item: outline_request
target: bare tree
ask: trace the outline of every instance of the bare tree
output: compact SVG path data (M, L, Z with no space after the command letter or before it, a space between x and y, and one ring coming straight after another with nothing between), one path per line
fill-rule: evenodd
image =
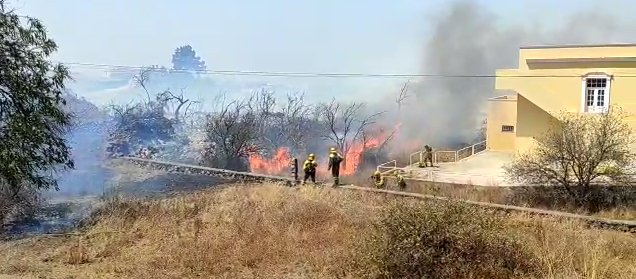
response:
M129 152L131 146L142 142L156 140L167 140L172 139L175 133L175 121L171 120L166 117L166 111L171 103L178 103L178 110L192 102L183 97L183 92L179 96L167 90L156 94L151 94L148 87L151 73L157 69L150 67L141 70L133 79L137 86L142 88L146 98L139 102L133 102L123 105L110 104L109 108L111 113L115 119L116 127L110 134L111 141L109 149L127 150L124 154ZM177 115L182 114L177 110Z
M634 131L624 120L628 115L616 108L611 108L606 112L599 115L563 113L554 121L552 128L536 140L536 144L530 151L519 156L505 169L508 179L513 182L518 182L527 185L563 187L575 202L582 206L587 205L591 195L593 185L607 183L630 183L633 179L633 171L634 153L631 145L635 142Z
M378 165L382 163L381 160L385 158L381 158L381 154L383 154L386 148L391 141L395 136L397 132L397 128L394 128L389 131L387 129L383 129L371 130L363 131L361 139L363 146L368 146L373 148L367 153L365 149L365 158L368 154L373 156L373 164Z
M303 150L306 148L308 140L317 136L318 135L318 131L317 127L318 119L316 114L312 112L312 106L305 104L304 95L305 94L298 93L294 94L289 94L285 105L280 112L281 120L280 126L284 127L283 131L286 136L285 144L290 145L298 149Z
M248 100L246 100L247 109L253 113L257 119L255 128L258 135L261 136L262 144L262 151L271 151L281 146L282 140L285 136L282 127L275 125L279 117L276 113L276 109L277 101L273 92L267 91L264 89L253 93Z
M133 80L134 84L140 87L144 90L145 95L146 93L147 102L152 102L151 94L150 93L147 87L150 78L150 74L153 70L152 68L148 67L147 68L141 69L138 74L133 77Z
M365 147L370 147L363 151L364 157L363 159L365 163L379 165L384 158L386 148L396 135L400 126L400 114L402 110L404 101L410 97L409 92L410 80L407 80L402 86L395 100L397 106L394 117L394 123L384 123L381 128L374 125L373 129L369 129L362 131L361 141Z
M410 79L403 84L403 85L398 96L395 101L396 101L397 105L398 112L401 111L404 101L410 96L408 92L410 85Z
M181 88L179 94L176 94L169 90L165 90L157 95L157 99L167 106L168 109L171 109L173 115L176 123L181 123L182 119L183 118L187 117L191 105L201 103L197 100L191 100L185 97L184 94L185 88ZM184 110L182 114L182 109Z
M254 110L253 99L241 100L227 101L227 96L224 94L215 99L219 105L218 112L207 115L205 127L206 139L210 145L204 152L204 164L222 168L240 171L244 171L248 170L247 159L251 156L257 154L262 150L260 129L261 119Z
M365 103L357 103L343 104L335 101L335 99L328 103L321 104L318 109L321 117L321 121L325 123L327 131L322 137L329 140L335 144L339 150L343 151L344 161L346 162L346 155L350 150L352 146L355 142L362 141L364 133L367 128L375 123L377 117L385 112L379 112L364 116Z

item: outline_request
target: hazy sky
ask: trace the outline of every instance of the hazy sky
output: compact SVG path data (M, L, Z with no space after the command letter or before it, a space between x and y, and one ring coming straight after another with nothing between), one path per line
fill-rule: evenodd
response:
M210 70L276 71L285 72L345 72L385 74L417 74L422 68L422 50L435 17L440 17L451 1L442 0L170 0L11 0L21 15L28 15L41 19L48 28L50 35L59 43L59 51L51 58L64 62L140 66L160 64L170 67L171 54L178 45L190 44L206 62ZM493 18L498 24L540 22L544 25L558 24L558 19L570 13L574 7L581 10L592 5L606 5L604 9L634 14L636 7L631 0L516 0L512 1L492 0L473 0L494 14ZM286 85L305 92L313 97L358 99L362 96L383 94L397 90L405 80L361 78L257 78L259 82ZM131 95L125 90L118 93L81 88L73 89L99 104L116 99L128 100ZM71 67L76 81L93 82L93 74L89 75L86 68ZM248 77L235 77L239 87L246 83ZM232 90L236 85L227 85L222 90ZM104 74L104 68L93 71L100 75Z
M37 17L44 21L51 34L59 43L60 51L53 59L71 62L130 65L169 64L171 54L175 47L184 44L191 44L209 64L210 69L231 70L320 71L403 73L417 70L419 48L426 37L426 24L448 1L439 0L260 0L171 0L89 0L12 0L19 9L19 13ZM507 20L521 21L528 16L542 16L547 20L582 2L571 0L535 0L491 1L481 0L487 7Z

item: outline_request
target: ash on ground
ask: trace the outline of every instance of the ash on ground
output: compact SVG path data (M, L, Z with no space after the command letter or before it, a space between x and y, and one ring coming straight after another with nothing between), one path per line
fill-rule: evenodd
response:
M12 240L44 234L62 234L78 229L83 220L87 218L98 208L102 205L105 198L111 195L116 195L127 198L160 198L177 194L189 192L212 187L219 187L237 181L201 175L173 174L164 173L151 175L135 181L130 181L106 188L101 196L63 197L58 196L50 199L30 218L3 225L4 240Z

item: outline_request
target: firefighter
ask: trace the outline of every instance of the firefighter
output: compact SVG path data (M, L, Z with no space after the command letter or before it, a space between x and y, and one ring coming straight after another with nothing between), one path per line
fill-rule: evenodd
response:
M429 145L425 145L424 147L423 154L423 161L420 161L419 163L419 167L423 168L428 167L428 163L430 162L430 166L433 167L432 156L433 158L433 153L432 149Z
M331 148L330 150L328 166L328 171L331 171L332 176L333 180L333 187L337 187L339 184L339 177L340 167L343 160L342 156L337 152L336 148Z
M383 178L379 170L376 170L374 174L373 174L371 178L374 182L375 186L379 189L384 188L385 183Z
M406 188L406 183L403 176L399 174L398 174L396 178L397 184L399 188L400 189L402 190Z
M318 164L315 159L315 155L313 154L309 154L308 159L303 163L303 167L304 175L303 184L310 178L313 183L316 183L316 171Z

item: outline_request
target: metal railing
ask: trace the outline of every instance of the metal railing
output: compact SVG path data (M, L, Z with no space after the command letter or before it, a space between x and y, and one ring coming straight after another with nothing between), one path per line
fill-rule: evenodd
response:
M474 155L484 151L486 150L486 141L482 141L482 142L477 143L467 147L460 149L455 152L455 162L456 162Z
M414 165L414 164L422 161L423 159L423 153L422 151L418 151L411 154L410 153L409 160L409 165ZM415 158L417 160L414 160L414 156Z
M382 173L384 172L391 171L397 168L397 162L396 160L392 160L392 161L387 162L377 166L376 170Z
M434 151L433 156L433 164L442 163L453 162L457 162L479 153L486 150L486 141L482 141L477 143L463 148L458 150L452 151ZM409 165L413 165L420 162L424 159L425 151L418 151L413 153L409 157Z
M383 175L392 175L397 171L401 171L411 179L428 181L463 184L469 184L485 186L498 186L505 183L500 177L480 174L463 173L435 170L430 170L420 169L416 176L410 177L410 173L406 167L398 167L396 159L377 166L377 170ZM475 144L453 151L435 151L433 154L433 164L444 163L457 162L470 157L486 150L486 141L482 141ZM425 151L418 151L409 155L409 167L423 161L425 155Z

